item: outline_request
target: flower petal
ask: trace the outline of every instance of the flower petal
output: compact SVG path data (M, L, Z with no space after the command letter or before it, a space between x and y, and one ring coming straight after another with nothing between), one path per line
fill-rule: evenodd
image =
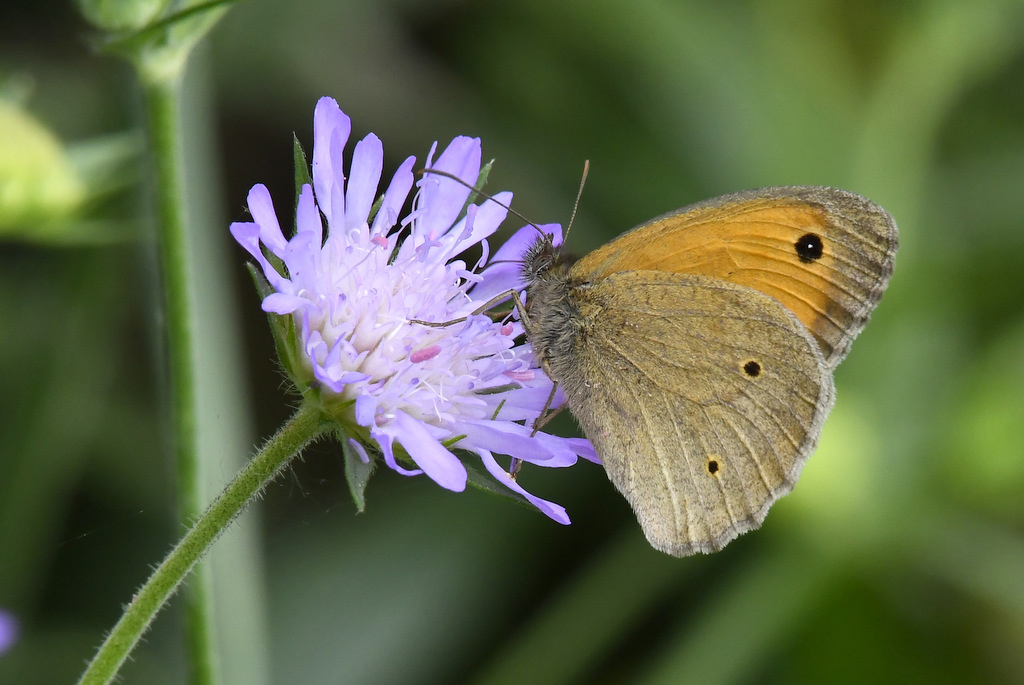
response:
M251 215L260 228L260 237L263 243L275 254L282 255L286 241L281 230L271 196L265 185L257 184L251 188L247 198L247 205Z
M478 207L471 231L460 237L455 243L452 251L457 254L462 252L470 246L478 243L493 234L508 214L508 210L504 205L510 205L513 195L509 192L502 192L492 196L497 202L488 199Z
M320 213L314 200L313 190L308 184L304 184L300 192L296 210L296 220L297 232L310 234L311 245L319 246L323 240L323 227Z
M344 174L340 151L344 149L351 131L351 122L349 117L343 113L335 100L329 97L323 97L317 103L314 115L314 139L312 169L314 187L319 204L325 215L329 218L333 216L332 198L336 197L336 191L344 188ZM338 154L332 154L332 147L336 150Z
M362 393L356 399L354 412L356 421L360 426L368 427L374 424L374 418L378 404L377 399L368 393Z
M401 210L406 200L414 182L414 175L412 170L416 160L415 156L410 156L403 163L395 174L384 196L383 202L376 215L371 233L376 234L381 234L396 224Z
M467 437L467 444L475 447L479 447L529 461L545 461L554 457L553 453L535 437L531 437L532 429L523 425L506 421L474 420L460 421L456 428L459 433L465 433Z
M385 458L385 463L399 474L407 476L416 476L424 473L423 469L407 469L399 465L394 456L392 443L394 438L388 430L371 429L371 438L376 441L382 452Z
M577 455L594 463L601 465L602 463L593 446L587 438L568 438L565 439L569 446Z
M280 315L292 314L307 306L311 305L310 301L306 298L279 292L268 295L263 301L262 306L263 311Z
M349 437L348 442L350 447L357 455L364 464L368 464L370 460L368 454L362 444L358 441Z
M428 158L428 167L446 172L463 180L468 186L446 177L435 174L425 173L420 183L424 212L418 223L417 234L425 236L430 240L435 240L446 233L455 222L479 175L481 154L480 139L459 136L452 141L435 163L431 164Z
M282 276L269 262L264 255L260 246L260 227L254 222L235 222L230 225L230 232L237 242L252 256L257 260L267 280L276 290L281 291L290 289L290 282Z
M557 522L568 526L571 522L564 507L533 495L520 486L497 462L488 450L477 450L485 467L490 474L504 486L522 495L542 512Z
M359 227L366 223L370 210L375 199L383 168L383 147L378 137L371 133L357 143L354 152L346 194L346 205L345 228L348 230Z
M541 432L539 432L533 437L553 456L540 462L527 456L523 460L550 468L562 468L574 465L578 460L577 449L585 450L584 444L589 448L589 441L571 443L565 438ZM593 453L591 446L589 454Z
M544 409L551 390L552 383L549 381L535 386L524 386L502 394L503 403L500 414L497 418L506 421L518 421L525 420L530 427ZM560 388L548 409L557 408L565 401ZM496 386L507 384L507 376L506 380L495 382Z
M467 482L467 473L465 468L455 455L445 448L436 440L422 423L402 411L395 413L395 423L400 436L399 441L419 467L433 480L446 489L460 492L464 490Z
M474 302L481 304L485 303L503 294L510 298L512 291L520 292L525 288L522 276L522 263L502 262L504 263L494 263L481 272L483 279L470 290L469 294Z

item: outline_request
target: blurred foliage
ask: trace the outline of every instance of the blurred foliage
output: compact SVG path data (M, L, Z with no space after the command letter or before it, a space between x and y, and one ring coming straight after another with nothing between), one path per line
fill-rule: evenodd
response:
M59 218L74 210L82 201L83 190L81 182L60 145L51 134L30 117L13 105L0 101L0 130L4 131L0 153L0 231L16 226L32 227L45 226L50 218Z
M117 220L104 204L113 195L138 182L138 171L132 166L139 156L141 136L132 132L104 135L65 146L45 127L24 109L24 92L33 88L25 79L11 78L0 84L0 195L0 240L22 240L41 245L92 245L120 241L138 236L127 234L124 221Z
M381 471L368 485L366 513L355 517L337 447L314 449L260 501L269 610L269 648L230 644L224 661L255 658L269 664L263 682L1024 682L1024 365L1024 75L1024 5L1014 0L791 1L471 2L251 0L230 8L190 75L192 166L216 201L204 229L218 247L208 257L235 287L243 338L222 337L224 363L244 360L249 377L241 405L209 410L253 412L259 435L269 435L290 411L266 323L226 226L244 215L245 192L257 181L269 185L284 219L292 194L292 131L309 149L313 107L320 94L336 96L360 136L373 129L383 139L391 166L457 134L481 135L486 156L497 158L488 188L515 190L517 209L540 223L567 219L584 159L593 164L569 248L584 253L631 225L693 201L747 187L800 183L835 185L865 194L892 211L900 226L902 244L891 289L837 376L838 404L795 492L776 506L764 525L715 556L676 560L648 549L627 507L596 466L522 474L530 490L566 505L574 523L566 528L478 491L454 496L428 482ZM155 275L137 174L109 187L102 203L38 205L101 235L142 236L142 242L74 241L74 248L23 237L0 246L0 605L20 615L25 631L19 645L0 660L0 682L69 682L149 569L177 537L165 426ZM14 2L0 10L0 72L30 75L35 86L19 111L51 133L50 149L140 133L136 88L125 65L90 52L90 33L72 6ZM126 683L183 683L178 616L164 613L125 673ZM231 587L243 604L258 582L250 578ZM27 214L18 235L34 234Z

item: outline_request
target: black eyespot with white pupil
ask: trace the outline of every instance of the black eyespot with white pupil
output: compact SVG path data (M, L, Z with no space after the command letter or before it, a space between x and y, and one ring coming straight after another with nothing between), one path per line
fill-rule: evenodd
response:
M815 261L821 258L824 246L822 238L818 235L813 233L807 233L800 237L795 243L796 252L801 262L808 263Z

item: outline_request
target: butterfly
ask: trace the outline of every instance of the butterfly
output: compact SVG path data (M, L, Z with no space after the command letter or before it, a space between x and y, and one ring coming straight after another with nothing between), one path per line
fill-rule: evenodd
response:
M761 525L772 503L791 491L816 443L835 399L833 373L880 300L891 277L898 243L896 223L882 207L854 193L828 187L790 186L746 191L700 202L656 218L625 233L575 262L559 251L550 235L541 234L525 255L522 266L526 289L524 325L540 365L565 392L567 405L596 450L612 483L628 499L652 547L676 556L715 552L739 535Z

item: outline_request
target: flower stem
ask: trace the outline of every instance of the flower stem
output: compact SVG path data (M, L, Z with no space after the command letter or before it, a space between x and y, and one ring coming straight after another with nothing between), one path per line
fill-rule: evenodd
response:
M173 70L164 73L161 78L143 78L145 103L154 161L160 254L165 302L173 429L177 472L179 520L187 525L200 514L203 504L203 484L199 453L197 425L196 354L196 311L194 295L190 287L196 280L190 255L184 186L181 122L181 71ZM199 567L186 593L185 630L191 683L195 685L212 685L218 683L211 583L204 568Z
M97 685L111 682L154 618L183 580L231 523L292 458L298 455L305 446L330 429L330 424L324 422L319 406L311 401L302 405L296 413L263 447L249 463L217 497L131 600L121 618L107 637L79 681L80 685Z

